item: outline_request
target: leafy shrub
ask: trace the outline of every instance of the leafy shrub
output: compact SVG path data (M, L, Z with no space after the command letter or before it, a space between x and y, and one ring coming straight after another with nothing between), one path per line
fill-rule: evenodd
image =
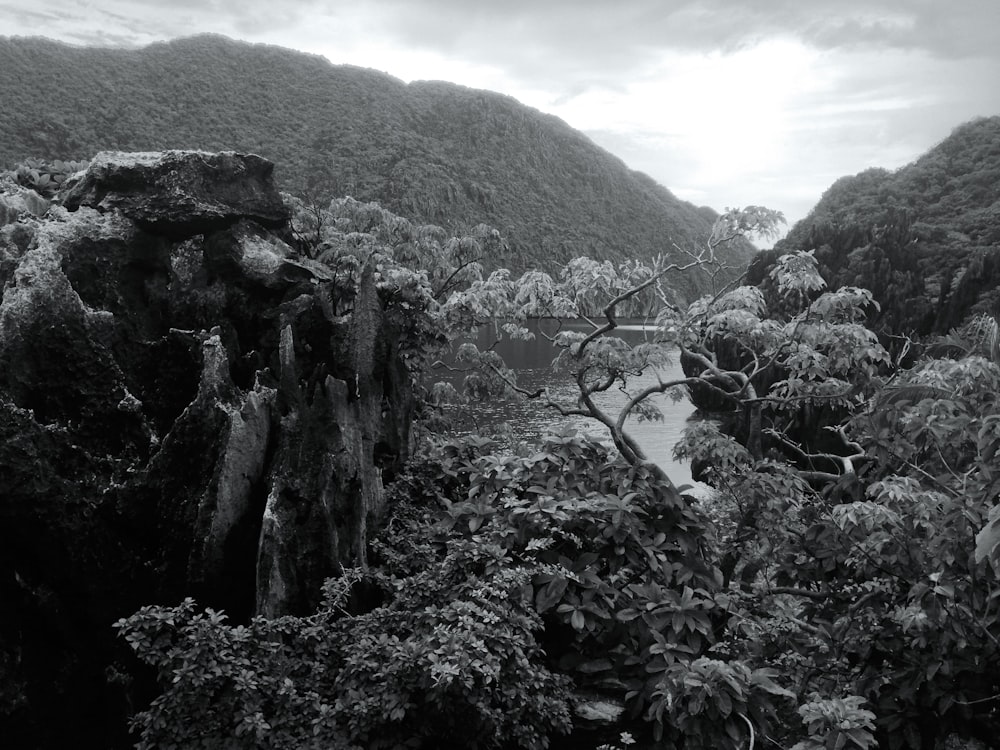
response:
M826 429L829 449L807 451L776 429L769 430L793 460L772 451L767 459L753 460L740 444L711 428L692 430L678 451L712 465L706 474L719 490L710 502L721 568L731 585L728 628L713 652L775 670L801 695L814 694L809 710L849 710L836 696L850 693L869 703L871 723L853 726L854 735L821 732L811 725L803 747L862 747L877 732L880 745L890 748L930 748L952 731L973 732L980 737L996 736L998 683L996 626L1000 619L1000 599L997 595L997 471L1000 369L970 347L957 347L960 359L927 359L885 381L871 375L863 392L869 393L845 410L842 425ZM783 723L794 742L793 721Z
M499 747L546 748L549 734L569 730L568 682L543 666L534 634L542 625L524 591L532 571L511 566L500 548L458 541L435 563L407 577L374 577L393 598L365 614L347 615L346 605L354 582L368 578L366 573L333 580L325 588L325 602L313 617L254 618L248 626L229 626L218 612L197 613L191 599L174 608L148 607L115 625L142 659L157 668L164 693L134 719L140 748L361 748L430 747L495 748Z
M765 725L769 714L774 712L771 697L794 697L790 692L776 685L771 678L773 674L767 670L753 670L739 662L726 662L703 657L689 663L676 663L664 674L657 687L649 713L656 718L658 727L670 726L675 740L678 734L685 739L684 748L692 750L707 749L736 750L753 744L754 725ZM756 721L752 722L748 712Z
M453 535L502 548L512 559L537 571L531 579L533 604L547 626L542 638L550 659L582 686L623 694L634 713L652 721L655 735L684 741L726 742L746 735L746 721L753 720L760 729L768 723L772 697L791 695L773 683L767 671L753 672L741 663L710 662L746 681L739 695L728 700L725 691L718 692L719 712L704 724L705 714L685 723L665 703L669 685L689 690L686 682L707 662L701 657L717 639L716 631L725 628L728 597L719 590L719 572L705 560L705 520L697 509L664 480L642 466L632 466L595 441L571 433L549 437L539 450L501 457L488 454L489 442L441 445L407 491L444 505L445 517L439 525Z
M323 607L310 618L253 619L247 626L230 626L218 612L197 613L190 599L176 608L148 607L116 625L141 658L156 667L165 692L134 720L143 746L393 748L397 747L545 748L551 735L569 730L572 684L624 696L634 712L653 721L658 735L693 743L710 723L713 738L744 737L747 720L764 727L773 697L784 694L764 672L701 657L716 640L715 629L724 624L726 597L718 591L718 572L703 560L702 518L689 502L653 473L612 457L600 443L570 434L552 437L539 451L503 456L490 455L487 440L441 445L394 486L395 505L381 534L372 541L374 569L348 572L326 584ZM710 663L738 687L731 691L710 680L712 710L702 716L688 700L688 714L662 707L667 686L685 686ZM380 603L366 611L357 607L365 590Z
M43 197L50 198L62 188L67 179L77 172L87 168L89 162L77 161L50 161L35 159L29 159L12 170L13 177L18 184L34 190Z
M815 695L815 700L800 707L799 712L808 729L809 738L796 744L792 750L866 750L876 745L873 733L875 714L860 707L866 702L860 696L848 696L844 698L823 699Z

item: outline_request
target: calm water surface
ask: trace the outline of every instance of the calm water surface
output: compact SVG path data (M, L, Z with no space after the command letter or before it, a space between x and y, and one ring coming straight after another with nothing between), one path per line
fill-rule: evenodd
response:
M514 440L537 441L544 433L572 426L603 440L607 439L606 429L595 421L580 417L563 417L553 410L542 407L538 402L515 398L511 398L453 408L449 413L455 424L454 435L476 432L489 435L499 430L512 435ZM689 467L673 459L672 450L689 420L702 418L687 399L675 402L665 395L659 394L652 399L664 415L664 421L639 421L633 415L626 423L626 430L635 437L650 458L664 468L677 486L692 483ZM518 384L528 389L546 387L552 399L567 406L575 404L576 387L567 374L554 372L550 364L558 350L542 336L536 334L534 339L526 341L503 340L494 347L517 376ZM684 377L679 363L675 358L668 367L648 372L630 382L630 388L635 391L659 381ZM638 321L627 321L613 333L633 345L650 339L653 333ZM612 388L595 399L599 406L615 416L627 401L626 394ZM492 327L482 327L475 342L480 349L489 348L496 340ZM551 335L560 324L554 320L532 321L529 328L536 331L540 328ZM563 329L587 331L591 328L582 321L562 321ZM454 376L450 378L457 388L462 377ZM443 372L435 373L435 379L447 379Z

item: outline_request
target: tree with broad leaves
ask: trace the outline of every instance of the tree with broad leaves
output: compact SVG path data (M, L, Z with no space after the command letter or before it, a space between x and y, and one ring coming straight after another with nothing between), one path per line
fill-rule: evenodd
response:
M625 461L657 471L625 428L629 416L657 418L650 396L686 387L708 389L742 417L738 440L705 421L691 428L675 452L702 465L716 495L704 505L715 526L718 561L733 598L724 650L756 664L771 667L793 680L800 700L813 699L808 716L840 716L847 735L830 740L868 747L874 728L888 747L930 747L949 731L995 732L992 710L999 703L1000 613L996 568L1000 563L995 458L1000 447L997 363L981 319L963 335L979 341L957 359L926 358L903 368L913 342L905 341L894 358L864 324L875 303L869 291L854 286L828 291L810 251L780 257L769 277L782 302L782 314L770 315L761 289L731 284L685 307L671 294L667 277L686 266L673 264L596 271L583 259L570 265L558 279L535 273L514 283L500 273L448 302L476 312L475 294L488 290L499 332L526 337L523 320L536 316L576 316L590 321L591 331L554 333L555 366L567 372L577 387L575 403L558 402L544 392L523 390L495 354L466 345L459 361L479 368L479 393L517 392L562 414L589 417L603 425ZM661 304L654 340L633 346L613 334L623 311L648 292ZM713 244L763 226L756 209L748 216L733 211L720 219L704 253L691 253L691 265L711 265ZM630 390L634 377L678 354L697 364L692 375ZM617 414L608 414L594 396L613 387L628 392L628 402Z

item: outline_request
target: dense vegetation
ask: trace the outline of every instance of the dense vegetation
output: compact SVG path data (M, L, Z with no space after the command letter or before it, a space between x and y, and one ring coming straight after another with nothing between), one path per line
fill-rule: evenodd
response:
M716 214L681 201L645 175L633 171L560 120L524 106L510 97L439 82L402 82L378 71L330 64L322 58L275 47L235 42L219 36L198 36L135 50L78 48L40 39L0 39L0 169L28 159L89 159L99 150L145 151L178 148L255 152L276 162L279 184L293 192L327 202L334 196L350 195L361 201L376 201L399 216L459 233L484 221L500 230L513 248L508 264L519 271L531 267L554 268L579 255L616 261L674 251L671 243L687 247L708 233ZM741 243L730 250L735 261L745 262L752 248Z
M558 364L579 386L578 402L550 407L590 415L609 430L617 451L569 434L541 446L500 453L486 440L431 444L394 488L398 502L372 543L372 568L347 571L327 584L325 603L312 616L232 625L188 601L178 607L149 607L117 625L141 658L157 668L164 693L135 719L145 747L545 747L569 727L580 688L620 698L637 721L621 744L652 737L675 748L742 748L764 743L804 750L824 748L936 748L948 734L995 738L1000 666L998 451L1000 447L1000 335L994 318L972 318L938 353L913 363L891 356L865 324L873 295L854 286L829 291L810 252L779 258L763 288L731 286L684 306L668 284L677 264L607 267L581 258L555 277L532 271L515 280L504 270L485 275L476 260L499 238L487 228L437 246L434 229L414 225L373 205L341 199L319 214L300 204L297 225L304 251L336 268L348 289L362 260L376 261L380 287L414 324L413 372L428 367L445 335L493 322L499 335L525 336L519 322L531 314L582 314L604 298L591 335L557 334ZM701 462L715 493L702 501L680 494L660 468L646 460L623 426L630 413L655 418L646 403L651 392L672 392L696 382L719 393L743 421L738 440L706 422L689 429L677 452ZM621 414L606 414L590 398L603 388L631 388L634 375L679 351L701 364L697 374L636 392ZM518 390L515 376L490 352L466 346L461 353L473 398ZM618 311L646 293L662 307L656 339L633 348L614 336ZM713 265L713 247L738 235L770 230L781 215L753 207L725 215L693 262ZM729 367L715 353L722 344L733 347L741 362ZM427 404L448 394L435 388Z
M959 127L946 139L910 165L893 172L877 168L835 181L806 219L798 223L771 253L757 259L753 273L756 284L779 255L797 250L815 250L821 273L831 286L852 285L870 288L881 307L869 320L886 333L943 333L960 324L970 314L1000 312L1000 166L1000 117L980 118Z
M578 388L569 403L523 389L493 350L462 346L455 365L467 371L465 392L429 384L423 394L422 452L390 489L395 502L369 540L369 564L328 580L318 610L303 616L233 622L188 600L177 606L151 605L117 623L117 631L157 676L161 691L133 720L140 747L545 748L574 728L574 707L589 693L620 700L627 712L620 743L655 741L674 748L937 748L954 733L993 744L1000 731L1000 469L1000 327L997 323L997 170L1000 118L969 123L919 161L894 174L877 169L838 182L775 252L759 257L742 285L730 281L719 259L744 236L772 232L781 215L758 207L727 212L696 241L681 234L672 257L568 260L570 251L600 248L603 235L569 234L545 218L555 203L528 209L498 188L478 151L507 149L527 181L537 158L557 162L531 195L618 183L576 172L560 136L579 145L586 141L501 98L438 84L407 86L367 71L349 71L356 85L341 95L370 107L372 129L308 145L339 171L300 175L306 186L384 198L390 208L349 197L327 202L290 198L297 251L331 269L332 313L350 319L363 268L374 269L378 294L402 332L408 373L423 383L450 339L486 324L500 336L523 337L528 316L578 316L593 321L590 334L557 333L555 364ZM483 438L452 442L432 439L442 401L474 402L504 394L539 399L555 412L591 417L605 430L614 448L577 435L555 435L542 445L505 450ZM649 397L661 391L682 397L696 388L727 410L726 430L705 421L690 428L676 451L697 464L714 493L700 500L683 493L628 435L627 418L657 419ZM316 65L312 105L328 117L324 61L205 38L97 56L139 87L157 56L201 61L191 78L265 58L258 72L277 98L282 64ZM571 240L554 255L565 264L520 274L496 267L531 223ZM90 125L53 114L24 147L47 156L84 157ZM25 48L72 58L78 78L52 78L71 102L78 84L101 85L84 51L33 41ZM620 314L656 309L656 337L635 347L614 336ZM16 172L17 181L47 194L66 179L70 164L38 161ZM142 131L189 121L152 101L125 117ZM637 390L634 376L678 355L687 376ZM253 117L218 112L220 129L271 116L256 93L242 91ZM593 396L620 388L631 397L620 414L602 410ZM685 268L697 266L712 292L690 303ZM608 231L621 232L627 216L602 214ZM498 231L481 221L524 210ZM371 134L384 126L390 140L385 154ZM334 172L351 184L321 183Z

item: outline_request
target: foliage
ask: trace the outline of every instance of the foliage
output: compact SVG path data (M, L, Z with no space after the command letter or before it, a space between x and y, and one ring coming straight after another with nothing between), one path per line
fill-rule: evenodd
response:
M678 674L716 639L712 628L721 614L717 573L702 560L701 518L689 502L651 471L610 456L606 448L589 439L569 434L551 437L540 449L502 457L483 452L489 445L445 444L429 456L420 485L408 489L409 494L430 497L445 508L442 528L480 544L497 545L515 561L528 561L537 571L532 578L534 607L546 624L545 646L550 660L571 674L578 684L622 693L637 713L648 710L664 674ZM662 714L651 717L662 733L665 719Z
M521 593L532 577L529 568L511 566L502 549L455 540L443 555L432 555L421 570L376 580L390 601L362 614L346 614L351 586L336 578L328 584L324 603L314 617L255 618L246 626L229 626L219 612L197 613L191 599L174 608L147 607L115 625L141 658L157 668L163 693L134 718L134 727L141 735L140 748L167 747L244 748L547 747L549 734L569 728L567 681L549 671L540 660L534 633L542 626L529 598ZM360 570L346 573L348 583L367 577Z
M875 746L875 738L873 734L875 714L860 707L865 703L863 699L857 696L848 696L844 698L822 699L817 696L817 700L803 705L798 709L803 721L807 725L810 738L794 745L792 750L840 750L858 748L865 750Z
M606 744L598 746L597 750L623 750L629 746L635 744L635 741L630 732L620 732L619 739L620 745L616 745Z
M539 271L525 273L516 283L501 272L496 272L485 284L475 284L443 303L449 313L474 325L492 324L499 334L501 321L507 321L515 333L523 332L522 322L529 317L578 317L590 324L589 332L559 331L549 339L558 352L553 361L553 369L567 373L578 389L576 403L554 400L544 391L531 392L519 387L513 374L498 359L492 347L482 353L472 345L464 345L459 357L469 375L466 389L479 398L514 393L536 399L562 415L591 417L606 427L613 444L629 463L648 463L641 448L623 428L630 415L646 420L661 417L649 398L657 393L677 393L679 388L707 382L711 377L699 375L636 389L635 377L670 360L679 347L682 355L688 352L682 341L701 322L709 325L711 336L735 326L750 324L751 312L741 307L748 289L740 288L699 299L684 313L681 307L682 296L672 283L677 276L693 268L704 268L714 278L725 266L720 260L721 248L751 231L769 235L783 219L780 213L754 206L744 209L731 209L720 219L703 247L682 251L688 260L680 264L660 256L652 264L632 263L615 266L580 259L568 265L557 279ZM658 304L664 306L657 320L661 329L656 338L633 347L614 334L619 316L644 312ZM595 398L614 388L629 396L628 404L616 415L604 412ZM742 387L730 376L728 381L738 393ZM749 381L744 373L738 374L739 384Z
M589 439L568 435L552 439L541 451L501 457L488 453L489 443L444 444L426 457L393 491L401 498L383 535L373 543L379 570L351 571L327 584L324 606L311 618L254 619L248 626L229 626L218 613L197 614L191 600L175 608L146 608L116 625L141 658L157 667L164 693L134 722L143 739L140 746L331 747L393 747L412 739L411 746L546 747L548 734L569 729L567 681L552 669L570 675L576 684L625 694L634 710L648 716L659 734L681 742L679 730L698 731L709 716L720 737L740 737L749 719L764 728L771 698L787 695L763 672L710 660L738 677L733 691L712 683L701 700L709 713L665 709L665 692L679 680L689 685L705 677L703 653L713 642L725 599L718 596L718 574L702 560L701 519L690 503L649 472L608 455L607 449ZM349 602L358 595L358 581L374 587L388 600L365 613L348 613Z
M37 159L28 159L13 168L10 173L16 182L21 185L32 189L43 197L50 198L64 186L68 178L87 167L88 162L55 160L51 162Z
M996 319L985 318L956 332L916 362L889 353L869 326L878 296L856 284L829 290L815 252L799 251L777 258L759 286L728 284L686 306L670 280L687 265L715 269L717 246L750 229L766 229L781 217L756 206L726 213L702 250L687 252L688 262L614 263L578 260L559 274L486 272L479 259L501 240L487 227L453 239L436 226L414 226L373 205L344 199L321 211L308 252L344 273L348 288L364 266L374 264L379 294L398 302L399 325L422 320L423 351L472 326L492 325L498 336L523 336L529 315L575 315L592 322L588 333L558 331L554 364L578 385L575 404L523 390L495 351L462 345L454 366L468 369L467 391L481 398L507 391L538 399L560 413L591 417L606 428L615 450L572 434L555 436L539 448L494 455L488 441L438 444L393 490L401 500L372 550L377 569L328 583L326 605L315 617L258 624L269 648L304 637L328 651L299 651L292 662L326 664L300 700L289 738L313 731L319 705L332 705L329 740L368 745L376 737L542 748L551 733L569 728L569 685L619 693L667 747L745 748L759 737L803 750L818 748L929 748L953 730L994 737L1000 655L997 571L1000 566L997 453L1000 448L1000 365L996 361ZM209 614L196 617L214 634L172 641L169 610L155 610L121 625L144 657L159 665L167 692L137 721L151 739L191 711L221 737L285 714L289 706L236 701L232 630ZM625 427L654 393L700 387L719 397L737 419L733 428L702 422L688 430L676 453L699 464L715 493L698 502L680 494L660 467L648 461ZM622 311L659 306L656 337L634 347L613 335ZM635 376L680 352L686 377L637 390ZM184 665L225 663L220 682L170 682ZM264 662L261 695L282 689L286 661ZM618 415L599 408L593 396L614 386L630 396ZM366 610L350 609L365 585L385 598Z
M772 681L773 674L767 670L753 670L739 662L728 662L702 657L687 665L675 665L663 677L657 686L650 712L660 722L674 728L676 734L684 738L684 747L694 750L714 748L734 750L747 746L747 729L752 739L755 726L767 726L767 715L773 713L772 697L795 697ZM748 712L756 721L747 717Z
M692 428L677 453L700 463L717 493L703 505L712 530L703 541L722 574L726 613L712 626L711 654L696 650L666 666L651 718L687 730L685 742L739 743L757 724L750 707L767 702L747 699L746 676L767 668L795 686L796 697L811 695L804 737L787 714L780 720L780 732L809 746L871 746L873 731L887 747L931 747L945 732L972 727L986 737L992 732L991 707L997 696L996 573L987 566L1000 551L996 499L1000 484L992 467L997 447L998 366L976 352L993 352L991 327L979 323L966 347L953 345L961 359L927 359L905 370L865 325L877 304L870 291L851 286L828 292L813 253L799 252L778 259L770 273L771 289L735 286L681 308L658 286L663 268L644 274L629 290L599 289L611 298L589 334L557 334L557 363L576 380L581 398L576 405L548 404L562 413L584 414L605 425L625 462L656 474L622 426L647 396L681 385L705 387L726 397L743 420L729 436L704 423ZM627 389L629 378L668 354L676 347L691 365L687 378L635 393L620 415L607 415L587 400L591 394L611 385ZM612 337L618 305L653 287L663 305L654 344L631 347ZM558 284L529 279L526 288L547 306L565 297ZM834 697L847 694L871 704L872 719L853 700ZM841 717L832 729L817 718L824 711ZM516 388L493 364L498 380Z
M826 449L807 452L774 427L769 430L786 453L756 460L730 437L702 428L679 445L679 452L712 463L705 477L719 489L712 503L722 570L734 587L732 626L718 647L725 653L777 670L803 694L810 691L829 696L845 690L872 704L872 717L838 718L853 734L838 735L819 730L819 706L833 717L853 707L817 698L810 713L800 708L814 737L798 747L866 747L877 728L885 747L928 747L949 731L973 729L982 736L995 732L989 714L1000 688L997 682L997 577L984 560L995 561L994 523L998 482L992 458L1000 445L996 429L1000 368L983 357L968 353L960 359L929 359L885 379L877 368L850 366L865 397L845 400ZM822 371L815 382L830 382L830 371ZM859 297L850 290L839 302Z

